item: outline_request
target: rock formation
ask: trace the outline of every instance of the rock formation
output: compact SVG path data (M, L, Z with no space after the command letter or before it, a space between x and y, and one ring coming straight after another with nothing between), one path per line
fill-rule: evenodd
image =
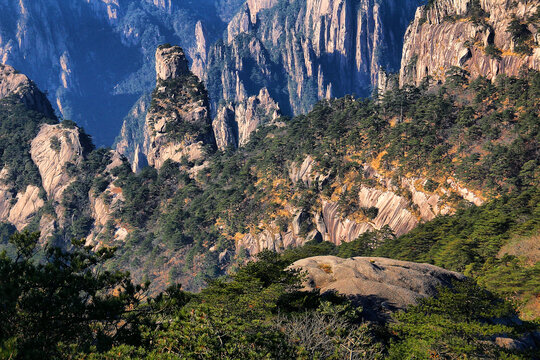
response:
M50 125L44 124L36 137L32 140L31 147L31 154L33 162L37 165L41 176L42 185L46 192L49 199L60 202L64 191L74 179L66 172L65 167L67 163L79 165L83 158L83 146L81 145L79 128L68 128L60 124L56 125Z
M540 24L531 18L537 12L538 2L513 2L505 0L461 0L455 1L437 0L430 4L419 8L412 23L406 31L400 73L400 85L411 84L419 85L426 76L430 76L436 81L444 81L452 67L461 67L468 71L473 79L482 75L490 79L500 74L515 76L524 67L540 70L540 49L538 45L538 30ZM514 17L519 25L524 27L525 38L514 39L509 26Z
M342 96L346 94L369 95L373 86L377 85L379 70L398 71L401 52L401 40L408 24L421 1L411 0L397 2L393 0L376 1L372 0L347 0L301 1L253 0L247 2L244 7L229 24L225 41L212 46L208 52L207 69L205 77L214 111L219 111L217 104L221 101L240 102L251 96L257 95L261 88L266 87L272 97L286 114L307 112L318 99Z
M145 133L145 121L150 104L151 98L150 94L144 95L138 100L124 119L121 131L115 142L115 148L117 152L125 156L132 165L133 171L137 172L145 166L147 165L146 158L143 152L143 148Z
M383 315L390 310L404 309L408 306L414 304L421 298L436 295L438 286L452 286L452 281L465 279L464 275L454 272L445 270L436 266L376 257L358 257L347 259L340 258L333 256L317 256L296 261L290 267L306 273L306 278L304 282L304 289L309 291L318 290L322 293L333 291L346 295L361 303L367 315Z
M42 113L51 118L55 118L54 112L47 98L27 76L17 71L11 66L0 64L0 99L10 96L14 97L18 101L24 104L28 108Z
M262 88L258 95L250 97L242 101L221 106L218 111L217 115L213 122L213 127L218 148L222 150L228 147L236 148L245 145L249 140L251 134L260 126L274 124L279 117L280 109L270 96L267 88Z
M213 41L221 35L232 15L241 5L238 0L217 1L213 0L185 1L155 0L91 0L77 1L55 0L0 1L0 63L12 65L33 79L41 89L48 91L51 101L62 117L81 123L99 145L110 146L120 129L120 121L127 113L135 100L144 93L150 93L154 85L153 56L157 45L167 42L179 44L185 49L189 58L194 58L197 50L195 29L198 21L205 27L208 41Z
M214 147L215 141L210 121L208 99L206 91L196 76L191 73L188 68L188 62L181 47L164 45L158 48L156 52L156 71L157 85L152 97L152 103L146 118L146 123L144 148L149 165L159 168L168 159L179 162L184 156L190 161L202 160L206 151L205 146Z
M281 231L278 226L269 227L261 231L248 233L236 239L236 252L247 251L251 256L265 249L280 251L287 248L299 246L310 240L315 239L332 242L337 245L355 240L363 233L381 229L387 225L397 236L407 233L420 223L434 219L438 215L452 214L456 208L443 199L453 193L476 205L481 205L485 200L449 177L445 185L434 191L427 191L424 187L427 179L402 177L398 185L391 178L380 173L367 163L364 167L364 173L376 182L374 186L361 185L355 195L355 203L360 208L377 208L377 215L371 218L364 216L343 216L343 211L336 198L319 198L320 210L310 214L302 213L302 209L290 208L290 213L297 214L287 230ZM309 156L300 164L293 163L289 167L289 176L294 187L301 181L306 187L321 186L331 187L335 186L327 183L329 177L314 170L315 160ZM302 234L299 230L303 223L312 223L311 230L306 234Z

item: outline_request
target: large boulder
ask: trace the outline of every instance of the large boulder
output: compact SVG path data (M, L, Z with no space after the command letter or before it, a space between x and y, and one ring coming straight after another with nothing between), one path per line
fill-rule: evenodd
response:
M354 301L363 306L368 318L377 319L383 318L392 311L405 308L410 305L416 304L419 299L436 295L438 286L451 286L454 280L464 280L465 276L459 273L446 270L433 265L409 262L377 257L357 257L346 259L333 256L317 256L296 261L291 265L291 269L297 269L305 273L304 290L309 291L318 290L322 293L331 292L336 292L349 297Z

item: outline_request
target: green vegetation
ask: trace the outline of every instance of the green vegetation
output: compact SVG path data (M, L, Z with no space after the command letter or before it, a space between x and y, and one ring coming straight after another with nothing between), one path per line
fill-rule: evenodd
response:
M411 351L418 359L468 356L482 358L526 359L536 356L529 350L512 351L498 346L494 343L495 336L518 340L534 329L533 324L519 322L511 305L470 282L456 283L452 289L440 288L438 297L423 300L405 312L395 314L395 322L378 324L365 321L363 311L348 300L333 293L299 292L301 274L285 269L290 262L282 256L269 252L261 253L257 262L249 262L230 277L213 281L199 294L188 293L175 286L154 297L146 297L147 286L135 286L128 279L128 274L105 271L102 266L104 261L112 256L113 249L103 249L94 254L74 241L72 251L66 252L56 248L49 248L44 263L33 262L38 234L15 234L10 240L18 251L15 259L0 254L0 276L8 281L0 281L0 319L5 326L0 327L0 355L13 359L53 358L60 359L130 359L141 358L164 359L357 359L410 358Z
M502 59L502 51L492 44L488 44L484 49L485 54L490 56L495 59L500 60Z
M170 121L166 123L164 131L174 140L181 141L187 137L195 139L196 141L205 140L212 132L211 125L204 116L198 121L191 121L182 117L187 116L198 116L195 114L188 113L194 109L178 109L177 104L197 104L197 106L208 106L208 98L206 90L204 86L195 75L191 73L182 74L174 79L160 80L152 95L149 113L157 113L170 119L176 119L176 121ZM182 110L188 114L184 114L178 111Z
M5 181L11 187L14 194L20 191L24 191L28 185L34 185L38 186L41 184L39 172L32 160L30 154L30 144L32 139L38 134L40 125L45 123L50 124L58 123L56 119L51 119L38 112L30 110L13 98L8 97L0 100L0 167L8 171Z
M506 299L511 299L525 317L539 318L540 314L535 306L536 297L540 292L540 250L534 244L540 232L540 190L536 187L511 196L504 196L485 205L463 209L451 216L441 216L427 223L420 225L409 233L397 238L388 227L377 231L364 233L357 240L337 246L327 242L309 242L302 247L286 250L282 257L291 263L302 258L321 255L333 255L345 258L357 256L378 256L396 259L434 264L447 269L462 272L473 278L490 291ZM520 247L527 241L532 245L528 247Z
M527 24L514 17L508 26L507 31L511 34L514 45L514 49L517 53L525 55L531 55L533 50L533 46L534 42L533 37L531 32L528 28Z
M369 164L399 187L403 177L417 176L428 179L424 190L434 192L443 190L449 192L445 201L452 206L466 208L470 205L451 189L446 180L450 176L490 197L526 190L539 184L539 135L538 102L540 91L540 73L533 71L524 72L520 78L500 77L494 84L483 77L470 82L466 70L454 69L449 75L447 84L430 90L425 87L408 87L390 92L376 100L360 100L349 97L320 103L307 115L288 120L286 127L265 127L256 132L248 144L235 152L219 152L210 157L208 164L195 175L189 173L190 163L169 164L160 170L146 169L136 176L127 167L116 169L117 185L122 188L126 203L117 210L116 216L131 229L126 246L121 249L115 266L128 269L141 278L143 273L149 274L151 281L164 275L154 270L162 267L173 270L178 279L196 278L187 288L203 286L206 276L217 276L223 269L216 259L219 253L234 247L235 237L258 232L273 226L285 232L295 216L286 210L291 205L308 215L301 231L306 234L313 229L311 215L320 209L321 198L342 203L342 216L369 219L376 216L377 209L360 209L354 199L354 188L364 184L373 188L379 182L363 173L363 164ZM289 176L289 170L294 162L298 167L308 154L314 159L314 171L324 176L324 182L308 185L301 181L294 185ZM409 200L411 195L406 189L398 189ZM186 260L181 264L177 261L178 257ZM344 185L347 191L338 192Z

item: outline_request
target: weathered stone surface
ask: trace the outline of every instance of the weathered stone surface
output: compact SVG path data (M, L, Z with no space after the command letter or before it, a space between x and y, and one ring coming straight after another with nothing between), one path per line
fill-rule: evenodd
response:
M377 84L380 70L398 71L401 52L401 40L409 22L413 17L416 8L423 1L411 0L397 2L393 0L319 0L297 1L253 0L246 3L244 7L229 24L226 42L217 44L209 49L205 80L209 87L214 110L222 99L229 102L238 102L255 95L264 87L268 88L270 95L286 114L307 112L318 99L343 96L347 94L368 95ZM279 8L274 5L281 3Z
M423 186L428 179L400 177L399 184L394 184L392 179L379 173L369 165L364 165L364 175L376 181L377 187L362 185L358 189L356 204L359 208L376 208L378 212L376 216L370 219L365 216L344 216L336 199L320 198L320 209L313 213L303 217L301 222L297 216L293 219L287 231L280 231L277 225L256 233L247 234L236 242L236 251L243 249L253 255L265 249L281 250L286 248L299 246L316 237L322 240L331 242L337 245L356 240L363 232L379 230L387 225L398 237L410 231L420 223L434 219L438 215L452 214L456 209L451 205L445 202L443 195L449 195L453 193L476 205L480 205L484 202L483 198L450 178L447 181L448 189L441 185L435 192L426 191ZM324 186L332 186L328 183L328 175L321 174L314 170L316 163L312 156L307 156L302 163L294 163L289 165L289 177L293 185L303 182L306 187L316 186L320 188ZM301 236L298 230L302 221L311 221L312 229L307 236ZM297 214L302 209L288 209L292 214Z
M216 117L213 122L213 128L218 148L222 150L228 147L236 148L245 145L249 140L252 133L256 131L259 126L274 124L279 117L280 111L279 107L275 101L271 98L267 89L262 87L258 95L250 97L235 104L228 104L223 106L219 109Z
M17 71L11 66L0 64L0 99L4 98L8 96L12 96L30 109L40 112L51 118L55 118L54 112L47 98L27 76Z
M41 128L37 136L31 141L31 155L32 159L38 168L42 179L42 185L46 192L49 199L60 202L64 191L74 179L67 174L65 167L67 163L80 164L83 158L83 148L80 141L80 134L78 128L67 128L60 124L56 125L52 125L44 124Z
M36 185L28 185L24 193L19 193L16 198L17 200L15 204L11 209L7 220L12 224L20 231L24 229L30 222L39 209L44 205L44 201L39 196L40 190Z
M155 57L156 65L156 80L164 80L175 79L189 71L188 62L182 49L177 46L160 46L156 51Z
M131 162L133 171L137 172L145 166L147 165L146 156L143 151L144 141L146 130L145 121L150 104L151 96L147 94L138 99L138 100L124 119L121 131L115 142L116 144L115 148L117 152L125 156Z
M400 74L400 85L411 84L420 84L427 75L438 81L444 81L448 71L454 66L461 67L470 72L472 78L483 76L492 79L500 74L516 76L523 66L540 70L540 48L536 45L531 55L516 54L511 34L506 30L514 15L523 21L537 10L538 2L512 2L505 0L480 0L481 7L490 15L484 19L486 25L475 23L466 13L471 0L437 0L430 6L423 6L417 10L414 20L407 30L403 50ZM485 53L485 49L488 44L502 51L499 59ZM536 27L528 26L534 38L538 37Z
M362 304L369 311L384 313L388 310L404 309L408 306L414 304L421 298L435 295L438 286L450 286L452 281L465 279L464 275L431 265L374 257L358 257L346 259L330 256L317 256L296 261L290 268L306 272L306 279L304 283L304 290L318 290L322 293L333 291L349 296Z
M145 122L145 132L144 149L149 165L160 168L166 160L180 161L184 157L191 161L201 160L205 153L204 145L215 146L215 140L210 121L208 99L206 91L196 76L191 73L187 66L187 60L182 49L177 46L160 46L156 52L156 64L157 86L152 96L152 105L148 111Z

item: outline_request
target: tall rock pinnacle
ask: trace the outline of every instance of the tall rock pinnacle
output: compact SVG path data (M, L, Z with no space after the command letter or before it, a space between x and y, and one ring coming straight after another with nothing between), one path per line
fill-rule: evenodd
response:
M182 49L178 46L162 45L156 50L156 74L157 84L152 96L152 102L146 118L145 139L144 147L149 165L159 168L168 159L179 161L184 157L190 161L202 160L207 150L215 148L215 141L211 125L208 96L204 86L194 74L189 71L188 62Z

